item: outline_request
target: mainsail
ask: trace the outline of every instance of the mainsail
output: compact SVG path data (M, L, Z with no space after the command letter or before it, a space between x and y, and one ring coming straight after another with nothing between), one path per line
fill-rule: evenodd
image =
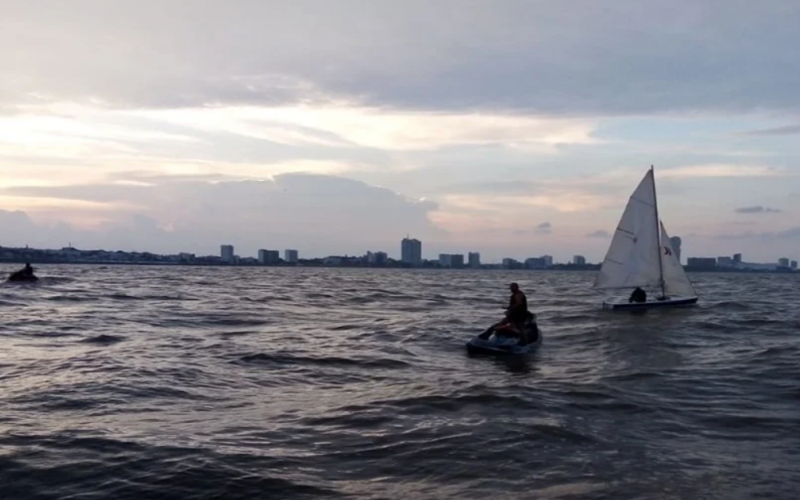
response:
M657 222L655 191L653 170L650 169L630 198L613 237L610 246L593 287L599 289L651 287L661 286L661 265L659 255L660 249Z
M661 225L662 264L664 287L664 291L667 296L696 296L696 292L678 259L677 255L671 245L670 239L662 221Z

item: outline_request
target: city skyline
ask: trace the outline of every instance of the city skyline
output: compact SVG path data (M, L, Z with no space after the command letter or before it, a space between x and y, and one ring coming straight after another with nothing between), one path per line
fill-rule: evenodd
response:
M72 263L83 264L195 265L206 266L277 266L376 267L402 267L416 269L427 268L537 270L566 270L599 271L601 263L587 262L584 256L575 254L570 262L562 263L555 261L552 256L530 257L525 259L505 258L500 262L481 262L479 252L469 252L469 260L465 262L463 254L440 254L438 259L423 259L415 264L391 257L384 251L369 251L360 255L328 255L324 257L299 258L298 251L293 249L284 249L284 258L280 259L280 252L276 250L259 249L257 257L239 255L231 244L222 244L218 255L198 255L187 252L172 254L161 254L150 252L129 252L101 249L81 250L70 246L59 249L18 248L0 247L0 262ZM731 256L707 257L689 257L684 267L690 271L755 272L798 272L798 261L783 257L772 263L746 262L740 252ZM403 247L409 239L405 238L401 243L401 252Z
M531 269L543 269L558 265L570 264L580 266L602 264L602 259L593 261L577 253L563 260L546 254L533 257L530 251L526 257L509 256L494 260L483 261L480 251L448 253L427 256L422 253L422 241L407 236L401 240L397 255L381 250L366 250L359 252L339 254L333 253L324 253L300 258L298 249L284 249L282 259L280 250L259 248L254 255L242 255L236 251L235 245L227 244L219 245L219 250L216 256L221 263L234 263L240 260L253 260L266 265L281 263L295 264L304 259L316 260L343 257L364 257L369 263L377 264L395 261L417 267L425 263L436 262L443 267L480 267L484 265L499 265L518 266ZM678 255L678 259L682 264L697 269L718 268L739 268L764 269L776 266L797 269L797 260L792 256L782 256L772 260L747 262L741 253L713 257L707 256L689 256L684 263L681 257L681 236L672 236L669 241ZM165 254L142 248L131 251L109 250L99 247L80 250L82 252L121 253L163 255L172 255L183 259L200 257L204 259L215 258L213 254L208 254L186 251ZM69 246L57 248L30 248L37 251L65 252L78 251L70 242ZM29 246L17 247L0 245L0 249L24 251Z
M793 21L800 13L798 2L777 0L767 5L736 3L721 8L712 2L677 0L668 6L623 0L608 5L582 0L572 3L508 1L500 5L442 0L434 6L417 2L363 4L356 8L309 0L287 3L242 0L234 6L209 3L202 9L171 0L157 4L119 0L99 10L83 0L69 6L45 0L12 3L3 11L0 52L4 77L0 86L0 245L111 247L133 251L217 253L221 240L252 256L268 241L273 248L298 248L307 255L353 254L367 248L395 250L396 234L410 234L424 242L426 257L479 250L484 261L551 255L567 260L577 252L591 262L601 261L632 189L651 164L655 166L660 214L670 234L681 234L683 255L726 256L732 247L759 262L796 254L800 245L800 98L792 83L800 70L793 63L800 34ZM137 47L135 64L126 47Z
M551 267L555 264L572 264L578 266L601 264L603 260L592 262L582 255L576 254L562 262L550 255L520 257L508 256L496 261L482 261L480 251L441 253L436 256L426 257L422 252L422 241L407 236L400 241L398 256L382 250L367 250L360 254L373 263L385 262L390 259L414 266L419 266L424 261L438 261L442 267L479 267L483 264L521 264L528 268L538 269ZM729 256L689 256L684 263L681 254L682 238L678 235L670 237L670 244L676 253L679 262L684 265L689 264L689 260L696 261L698 268L707 267L712 260L714 267L736 267L745 263L742 253L735 253ZM797 261L792 258L781 256L772 261L747 263L752 266L768 266L774 264L784 267L797 269ZM224 243L220 248L220 256L223 261L233 261L233 257L239 257L235 252L235 247ZM284 250L284 261L294 263L298 261L298 250ZM270 262L277 262L278 250L263 250L259 250L258 260L262 261L262 253L271 252L276 256ZM310 258L325 258L335 256L333 254L311 256Z

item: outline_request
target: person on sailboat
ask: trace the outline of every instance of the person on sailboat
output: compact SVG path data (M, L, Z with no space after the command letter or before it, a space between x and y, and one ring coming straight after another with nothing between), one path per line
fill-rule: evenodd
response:
M638 303L644 303L647 299L647 295L645 291L640 287L636 287L636 288L632 293L629 299L629 303L635 302Z
M517 283L511 283L509 287L511 292L509 301L509 305L506 309L506 316L499 326L504 326L508 325L514 328L517 333L524 338L524 324L529 315L526 296L520 289Z

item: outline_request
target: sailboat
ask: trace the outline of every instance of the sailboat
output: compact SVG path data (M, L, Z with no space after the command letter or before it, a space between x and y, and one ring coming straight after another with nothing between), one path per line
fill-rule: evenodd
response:
M645 302L631 302L627 296L603 301L603 309L622 310L634 310L695 305L698 300L697 293L688 278L673 248L663 223L659 218L653 166L649 170L631 196L621 218L593 287L599 290L617 289L658 288L661 294L653 299L651 292Z

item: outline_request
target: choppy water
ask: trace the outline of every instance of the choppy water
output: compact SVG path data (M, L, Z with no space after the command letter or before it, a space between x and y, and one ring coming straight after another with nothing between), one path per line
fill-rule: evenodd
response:
M0 497L4 499L268 499L329 498L442 499L446 498L649 499L795 499L800 489L800 282L796 275L694 275L702 300L698 308L633 315L600 311L600 297L590 290L593 273L458 271L41 266L39 285L0 285ZM546 336L538 353L522 362L467 357L464 342L501 316L509 280L520 282Z

